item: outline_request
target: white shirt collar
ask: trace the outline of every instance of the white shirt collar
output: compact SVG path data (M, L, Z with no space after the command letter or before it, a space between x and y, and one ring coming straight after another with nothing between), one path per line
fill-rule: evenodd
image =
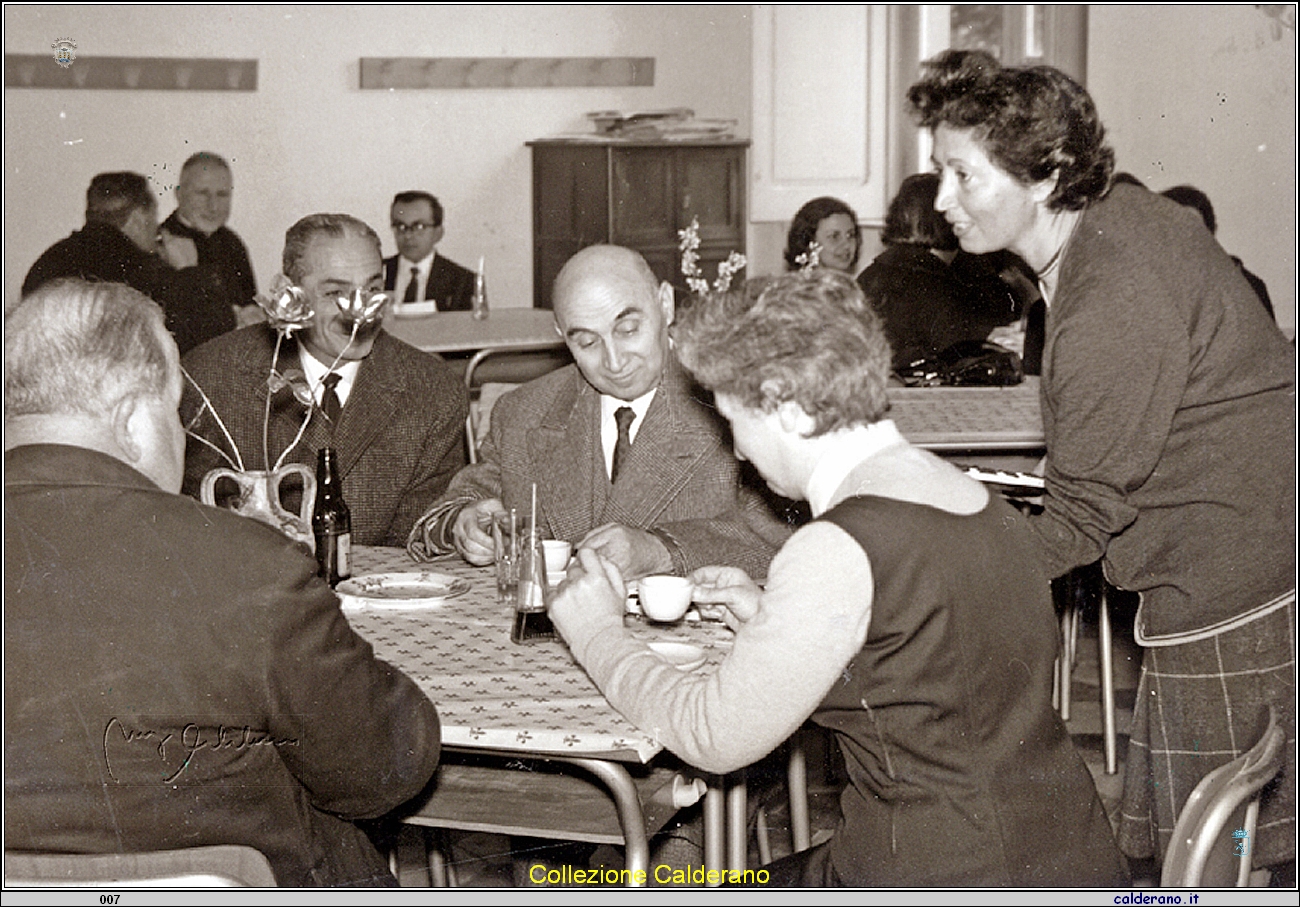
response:
M300 343L299 348L299 358L302 369L318 405L322 405L323 379L331 371ZM349 396L361 364L360 360L341 361L333 370L341 376L336 391L341 405L345 405Z
M609 395L601 394L601 436L607 475L612 474L613 457L618 435L618 429L614 414L621 407L628 406L633 409L635 416L629 430L630 439L634 442L645 415L654 399L657 387L631 401L624 401Z
M404 257L399 254L398 265L398 273L404 275L409 275L410 270L413 266L418 269L422 278L426 278L429 273L433 262L436 257L436 249L419 262L413 262Z
M820 516L853 491L840 494L841 486L857 466L886 448L906 441L891 419L884 419L870 425L853 427L835 433L811 472L808 482L808 499L813 516Z

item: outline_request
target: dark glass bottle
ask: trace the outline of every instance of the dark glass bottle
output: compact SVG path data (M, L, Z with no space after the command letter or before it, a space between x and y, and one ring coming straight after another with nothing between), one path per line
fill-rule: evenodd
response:
M351 576L351 527L350 512L342 496L341 481L337 474L336 454L332 447L319 449L316 479L316 496L312 522L316 545L316 556L319 566L318 574L332 586Z

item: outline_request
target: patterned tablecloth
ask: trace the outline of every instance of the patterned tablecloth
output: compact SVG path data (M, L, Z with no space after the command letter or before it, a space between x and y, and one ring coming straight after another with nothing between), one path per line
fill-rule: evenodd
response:
M663 748L654 738L635 727L612 708L561 640L545 640L521 646L510 641L513 610L498 603L494 570L474 567L454 556L416 565L403 549L356 547L353 553L353 577L376 573L433 572L468 580L469 591L424 607L404 609L353 607L354 600L346 599L344 611L354 630L373 645L376 655L409 675L438 707L443 745L527 754L581 756L646 762ZM709 670L724 658L732 634L720 623L685 621L665 629L638 622L634 633L648 641L669 640L693 643L704 650L709 663L696 670Z

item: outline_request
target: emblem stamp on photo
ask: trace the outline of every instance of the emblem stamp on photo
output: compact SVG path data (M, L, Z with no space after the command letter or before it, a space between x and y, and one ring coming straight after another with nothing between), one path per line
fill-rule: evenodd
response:
M58 38L51 46L54 51L54 59L57 64L63 68L67 68L76 60L76 42L69 38Z

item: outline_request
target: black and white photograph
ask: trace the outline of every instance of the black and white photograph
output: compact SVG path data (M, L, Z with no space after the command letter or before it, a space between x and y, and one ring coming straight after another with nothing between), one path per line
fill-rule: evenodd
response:
M170 904L196 890L277 905L310 888L327 903L421 904L436 887L486 905L515 888L527 899L725 897L781 904L799 887L846 905L864 896L1087 905L1296 903L1297 4L401 4L99 5L4 4L4 880L6 904Z

